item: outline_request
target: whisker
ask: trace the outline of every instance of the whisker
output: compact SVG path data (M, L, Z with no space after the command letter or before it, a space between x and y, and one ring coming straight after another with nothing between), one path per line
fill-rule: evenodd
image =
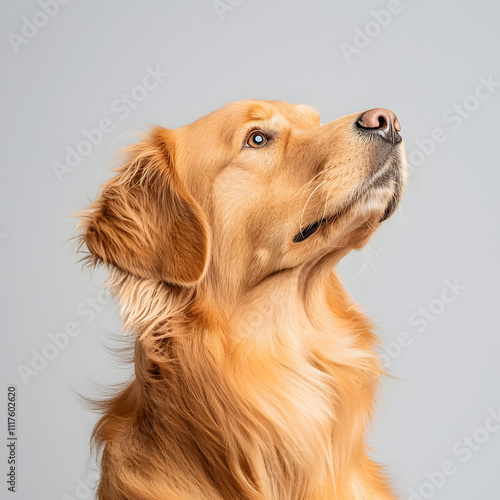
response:
M378 254L373 247L372 248L370 244L371 250L378 259L382 262L384 262L383 260Z
M324 180L314 189L307 199L303 209L301 215L299 219L299 229L302 227L303 217L308 203L311 198L314 194L321 186L327 182L327 180Z
M369 250L370 254L369 256L367 256L365 251L363 251L363 255L368 263L378 275L378 272L376 268L373 264L371 260L371 249L371 245L368 245L367 248Z
M327 194L325 202L324 207L322 218L324 219L326 216L328 201L330 195L334 188L333 184L329 189Z
M334 165L331 166L326 168L322 170L311 179L298 190L294 196L296 196L301 193L301 192L306 190L309 185L318 177L322 174L326 172L334 167Z

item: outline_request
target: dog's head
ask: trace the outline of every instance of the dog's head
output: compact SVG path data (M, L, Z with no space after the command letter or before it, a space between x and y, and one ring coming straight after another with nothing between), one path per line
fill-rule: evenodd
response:
M248 287L280 271L305 265L313 266L328 256L338 258L351 249L362 246L381 222L391 215L399 202L406 176L404 153L397 118L388 110L376 109L343 117L326 124L320 124L319 114L311 107L275 101L252 101L233 102L187 126L174 130L157 127L125 152L126 160L115 177L104 184L96 201L84 214L81 226L81 238L88 248L93 264L104 263L141 278L160 280L179 286L192 286L202 282L215 282L230 287Z

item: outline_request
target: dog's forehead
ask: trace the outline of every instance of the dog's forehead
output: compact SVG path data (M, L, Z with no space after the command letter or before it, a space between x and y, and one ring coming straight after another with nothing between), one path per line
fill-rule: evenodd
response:
M221 109L231 114L234 113L238 114L244 123L251 122L262 121L269 122L274 121L278 122L287 121L291 126L302 127L317 126L320 122L320 116L318 111L309 105L303 104L293 104L283 101L248 100L246 101L239 101L232 103Z

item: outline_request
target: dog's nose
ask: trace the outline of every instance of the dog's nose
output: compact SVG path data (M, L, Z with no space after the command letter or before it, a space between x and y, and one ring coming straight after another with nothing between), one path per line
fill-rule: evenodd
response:
M358 129L379 135L383 138L383 139L392 143L399 143L402 139L398 132L401 130L400 124L395 114L390 110L382 108L375 108L365 112L358 118L357 123Z

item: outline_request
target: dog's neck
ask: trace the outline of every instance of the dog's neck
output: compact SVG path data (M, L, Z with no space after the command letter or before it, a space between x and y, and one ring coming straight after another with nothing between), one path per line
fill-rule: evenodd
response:
M163 428L162 419L175 412L176 418L167 418L181 427L154 433L174 442L180 437L192 441L212 475L227 467L234 469L235 483L228 495L248 494L250 477L262 484L267 482L268 498L287 498L286 491L299 488L305 492L314 490L326 475L341 474L351 466L358 454L364 453L363 435L380 369L373 347L375 340L368 321L353 305L335 273L308 275L293 270L275 276L255 290L242 296L229 315L219 310L197 290L176 289L152 280L142 280L117 272L110 278L110 286L122 303L126 329L135 331L142 340L136 346L136 373L134 392L141 401L143 417ZM144 406L145 401L154 401L155 407ZM273 483L273 477L279 478L279 484Z

